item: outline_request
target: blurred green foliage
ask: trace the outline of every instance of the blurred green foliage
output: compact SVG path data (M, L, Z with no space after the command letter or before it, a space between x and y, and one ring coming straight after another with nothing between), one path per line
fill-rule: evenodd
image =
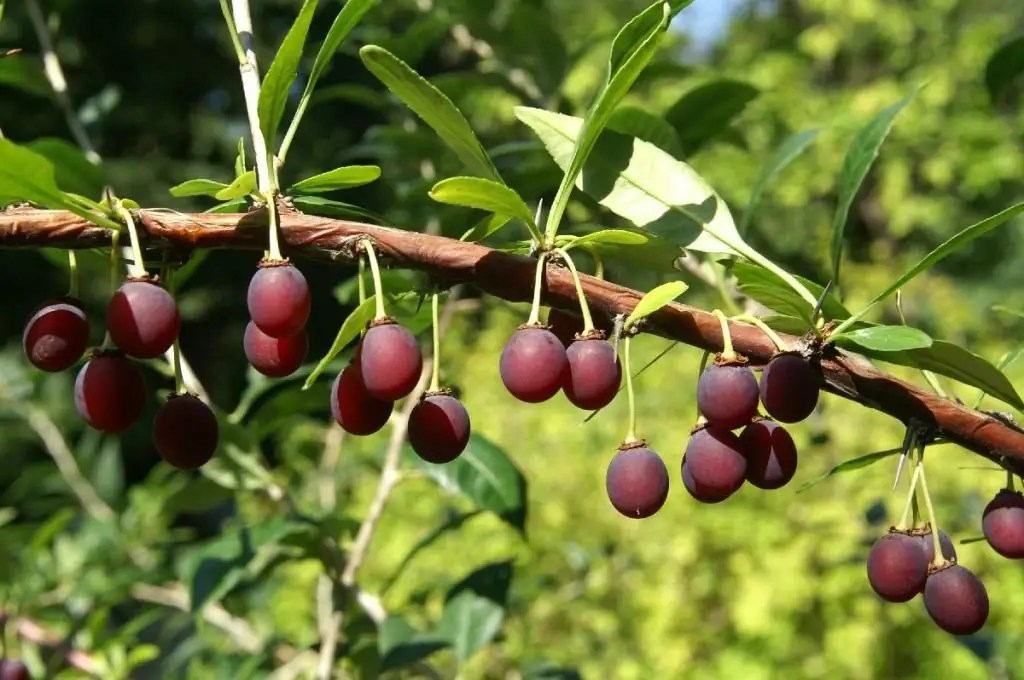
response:
M900 424L880 414L829 396L809 422L793 428L802 456L795 484L771 495L746 488L724 505L702 506L684 493L677 471L694 412L699 351L678 347L637 381L640 431L671 467L673 489L663 511L642 523L624 520L607 504L602 477L627 420L621 398L590 422L561 396L535 408L514 404L499 380L496 356L527 310L467 291L442 347L443 379L457 386L474 420L473 461L500 473L496 492L417 464L409 454L357 585L393 616L375 625L358 605L347 606L338 658L343 677L413 677L423 656L443 678L591 678L1012 678L1024 675L1024 574L980 543L958 546L961 561L985 579L993 602L989 625L970 639L954 639L931 625L920 603L884 606L867 586L863 563L869 546L902 509L902 493L891 493L891 460L796 491L846 458L900 445ZM314 291L309 365L293 378L272 383L247 370L241 350L245 288L258 254L216 251L196 269L181 291L182 349L221 412L223 446L204 474L177 473L158 461L148 434L156 398L141 423L119 439L99 435L80 424L71 401L72 375L34 373L20 355L20 327L35 304L67 288L63 254L0 252L0 442L0 609L57 631L96 661L100 677L183 678L313 677L319 643L318 578L348 551L375 490L387 433L361 440L332 434L326 394L344 354L306 392L300 388L354 303L351 268L302 261ZM1023 198L1024 87L1013 65L1012 28L1023 24L1024 10L1017 0L903 2L803 0L746 3L710 51L697 51L687 34L691 14L713 0L699 0L675 18L672 35L623 103L641 114L613 118L612 129L643 137L694 166L732 206L738 222L759 174L780 144L795 132L821 129L810 147L770 185L750 223L749 242L787 269L823 284L828 278L836 179L849 140L870 116L927 83L897 122L850 213L842 287L845 305L855 310L949 235ZM465 173L459 160L363 67L357 51L364 43L382 45L427 77L462 109L504 178L532 205L552 197L562 174L512 110L520 104L583 116L601 79L612 36L646 1L389 0L371 9L326 73L287 159L283 186L342 165L380 164L382 180L329 195L377 213L390 225L460 237L480 216L429 200L435 181ZM211 207L203 197L171 198L169 187L199 177L230 183L239 138L248 134L236 63L217 4L56 0L45 3L77 113L102 157L102 175L79 171L62 188L96 197L105 182L145 206L187 211ZM1024 240L1019 220L979 240L905 288L901 302L908 323L995 361L1017 347L1024 322L991 306L1023 309ZM10 3L0 23L0 45L26 51L0 61L0 128L6 136L66 165L70 135L43 76L37 39L22 3ZM927 457L942 526L959 540L980 534L980 510L1002 483L1002 474L979 457L942 445ZM257 48L264 70L294 18L299 2L254 2ZM101 319L109 286L105 258L85 253L82 295L95 322ZM564 234L624 224L582 193L575 193ZM629 261L608 258L609 279L645 290L666 276ZM53 461L71 456L102 503L84 507ZM52 659L40 648L10 633L5 639L39 672ZM683 300L706 308L723 304L715 291L684 274L691 286ZM165 364L153 361L146 376L160 397L173 386ZM638 367L662 350L666 341L644 336L634 343ZM310 30L312 48L325 35L335 8L320 7ZM460 623L489 635L448 645ZM424 311L407 305L402 319L426 330ZM975 390L942 379L943 386L972 404ZM421 284L417 275L394 273L395 290ZM900 323L891 302L872 319ZM521 225L511 225L500 240L528 237ZM1024 365L1014 364L1007 373L1020 386ZM894 374L920 382L918 372L896 367ZM313 65L309 48L299 77Z

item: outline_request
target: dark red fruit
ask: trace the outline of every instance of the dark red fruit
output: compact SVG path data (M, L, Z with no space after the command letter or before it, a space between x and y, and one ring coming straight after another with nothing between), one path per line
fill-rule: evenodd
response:
M1011 559L1024 559L1024 497L1021 493L1007 489L1001 489L984 510L982 523L983 533L989 544L998 554Z
M217 419L210 407L193 394L172 394L156 414L153 426L153 439L155 447L162 458L171 465L180 469L194 469L202 466L212 458L217 448L219 439L219 428Z
M934 542L930 524L926 524L923 530L916 530L912 533L919 542L927 563L932 564L935 555L934 548ZM939 537L942 554L946 560L955 560L957 555L953 541L946 532L940 529L939 532Z
M392 401L405 397L414 389L421 375L423 363L421 351L414 335L406 328L392 321L375 322L366 332L357 351L357 356L363 381L368 393L377 399Z
M759 390L757 380L749 367L743 362L738 363L724 360L719 354L705 370L698 381L698 408L711 426L728 430L738 429L750 423L757 412Z
M247 325L243 341L245 355L250 364L259 372L269 377L284 377L293 373L304 363L308 350L308 336L305 329L300 330L296 335L282 338L274 338L262 332L251 320Z
M621 367L614 348L609 342L599 338L578 340L572 343L566 352L567 368L564 377L563 390L569 401L579 408L587 410L600 409L612 402L618 390L622 379Z
M930 616L940 628L954 635L970 635L980 630L985 624L989 611L989 599L983 583L973 572L957 564L950 563L929 575L924 590L924 599L926 608Z
M336 422L348 433L359 436L366 436L379 431L388 421L393 409L393 402L374 398L367 392L361 376L358 363L354 361L340 372L333 383L331 395L331 411Z
M719 503L727 499L732 494L716 494L701 486L694 480L690 472L684 456L681 468L681 473L684 486L691 496L702 503L711 504Z
M568 362L564 346L552 332L541 326L529 326L518 329L510 338L503 349L500 360L500 372L503 383L511 394L521 401L528 403L540 403L553 397L561 387Z
M76 378L74 393L76 408L88 425L97 430L107 433L116 433L126 430L139 420L144 410L146 399L146 388L143 376L136 364L117 351L99 352L91 357L80 370Z
M790 434L780 425L770 420L760 420L751 423L741 432L740 441L748 461L746 479L756 487L769 490L781 488L789 482L795 474L798 462L796 446Z
M779 353L770 360L763 370L759 389L761 403L772 418L783 423L795 423L806 419L813 411L817 404L820 391L820 383L819 376L810 363L797 353Z
M688 469L696 488L700 489L702 495L724 499L739 489L745 480L748 464L742 443L736 435L727 430L708 425L699 429L692 433L687 445L684 456Z
M29 671L22 661L4 660L0 662L0 680L30 680Z
M88 320L81 302L72 298L64 298L46 302L38 307L27 322L23 334L23 349L28 360L39 369L50 372L58 372L71 367L82 357L89 339L89 327Z
M287 260L263 260L250 281L247 293L247 306L251 319L264 334L276 338L284 338L294 336L305 327L310 312L311 302L311 294L304 275Z
M471 427L468 413L460 401L445 393L427 393L409 414L408 436L410 444L414 450L423 460L437 464L449 463L462 453L469 441Z
M620 448L609 465L606 475L606 492L614 508L624 516L640 519L652 516L662 507L667 497L669 486L668 473L663 461L657 453L643 445L632 448Z
M909 601L924 589L928 571L928 564L916 538L906 533L890 529L890 532L876 541L871 550L867 562L867 572L870 585L879 596L888 601L897 603Z
M551 332L555 334L566 349L576 340L576 336L583 332L584 325L582 317L555 309L551 309L548 315L547 322ZM610 337L613 332L614 324L606 317L591 310L592 320L596 329L604 332L606 337Z
M127 280L114 294L108 303L107 314L107 326L111 339L117 347L130 356L138 358L154 358L167 351L178 336L180 328L179 312L172 296L156 282L150 279Z

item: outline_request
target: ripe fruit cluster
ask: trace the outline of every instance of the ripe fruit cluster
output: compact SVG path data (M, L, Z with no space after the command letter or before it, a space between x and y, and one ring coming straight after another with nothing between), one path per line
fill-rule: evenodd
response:
M730 497L746 482L765 490L780 489L795 476L798 461L796 445L788 432L779 422L794 423L803 420L815 409L819 396L819 378L811 363L796 353L784 352L774 356L764 368L759 384L753 372L742 357L728 358L718 355L702 374L698 383L697 403L704 421L693 430L684 454L681 472L685 488L697 500L706 503L719 503ZM770 418L757 417L759 401ZM739 436L733 432L742 428Z
M243 344L245 355L250 364L263 375L277 378L291 375L303 364L308 352L308 335L306 327L311 307L311 296L308 284L302 273L286 259L263 259L250 281L247 293L247 307L251 319L245 330Z

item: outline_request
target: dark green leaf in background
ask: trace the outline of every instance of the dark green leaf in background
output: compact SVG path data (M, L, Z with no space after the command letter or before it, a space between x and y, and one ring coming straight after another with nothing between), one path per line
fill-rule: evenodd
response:
M985 83L991 99L995 101L1012 85L1019 81L1024 74L1024 34L1005 43L991 55L985 67Z
M444 610L437 629L437 634L451 643L461 667L497 635L503 622L512 578L513 567L511 562L502 562L488 565L474 572L451 588L447 596Z
M794 160L810 147L819 135L820 129L812 129L793 134L784 141L776 150L763 168L753 188L745 211L738 229L741 236L746 236L753 219L758 211L766 189L777 176Z
M729 127L731 121L741 113L759 94L758 89L746 83L730 79L721 79L700 85L681 96L665 113L664 117L668 124L677 131L684 156L690 156Z

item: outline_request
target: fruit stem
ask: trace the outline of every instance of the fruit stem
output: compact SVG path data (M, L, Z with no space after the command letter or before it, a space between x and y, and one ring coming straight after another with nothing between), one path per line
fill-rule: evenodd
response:
M175 382L175 393L180 394L185 393L185 389L182 371L181 358L181 352L178 335L176 335L171 347L172 357L172 364ZM177 287L173 269L168 268L168 274L166 277L168 291L177 304Z
M546 252L541 252L538 256L535 278L534 292L530 316L527 323L531 325L539 323L541 290L545 266L545 262Z
M79 275L77 261L76 251L72 249L68 249L69 267L69 289L68 296L72 298L77 298L79 294Z
M269 255L271 260L280 260L284 259L281 252L278 224L278 217L276 203L276 192L272 190L266 194L269 229Z
M915 466L915 470L910 483L910 488L904 510L896 529L903 530L907 528L907 523L910 518L911 510L915 503L917 486L920 476L920 472L921 466ZM915 522L914 526L916 526L916 517Z
M147 274L144 265L143 255L138 236L135 222L130 212L118 203L116 209L117 215L127 224L133 256L133 262L129 269L132 276L139 277L143 277Z
M115 294L118 288L120 280L120 250L119 243L120 231L114 231L111 236L110 273L110 281L111 295ZM111 348L113 343L108 329L105 334L104 340L101 349L106 350Z
M603 259L597 249L591 249L590 251L595 263L594 277L603 280L605 275Z
M358 264L358 273L357 277L358 285L358 297L360 305L366 301L365 270L365 260L359 257Z
M920 482L928 513L931 527L934 552L933 564L940 567L945 561L939 536L939 527L937 522L933 504L928 490L924 466L923 455L918 462L918 467L920 471Z
M571 272L579 303L584 324L582 334L588 334L594 330L594 326L588 303L585 296L577 270L570 256L566 250L562 249L555 250L562 258Z
M363 240L365 252L369 261L374 287L376 306L376 319L381 319L386 317L386 312L384 302L382 281L378 262L374 248L370 239Z
M701 361L699 365L697 379L698 377L698 383L706 368L709 359L712 354L708 351L703 352ZM699 406L697 406L697 415L698 419L702 417Z
M720 355L727 361L731 361L736 358L736 354L733 348L728 324L728 320L723 312L719 309L715 309L711 312L719 319L722 333L723 349Z
M432 333L433 347L432 376L429 391L434 392L440 391L440 383L439 378L440 368L440 340L439 317L439 296L435 291L432 296Z
M732 317L732 320L748 323L757 327L764 332L780 352L784 352L788 350L786 345L779 335L772 330L765 322L756 316L745 314L742 314Z
M635 399L631 369L631 335L626 335L624 339L624 370L628 400L629 415L628 428L627 434L624 440L625 443L632 443L638 441L636 434L636 414Z

